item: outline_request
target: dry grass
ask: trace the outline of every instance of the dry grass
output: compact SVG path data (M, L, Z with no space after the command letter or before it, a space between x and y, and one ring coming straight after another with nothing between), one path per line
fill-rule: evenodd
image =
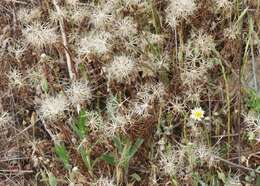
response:
M40 1L18 0L1 0L0 5L0 142L0 185L63 185L92 186L137 185L150 186L169 185L252 186L260 184L260 81L259 75L260 59L259 55L260 47L259 33L260 29L259 0L89 0L44 0Z

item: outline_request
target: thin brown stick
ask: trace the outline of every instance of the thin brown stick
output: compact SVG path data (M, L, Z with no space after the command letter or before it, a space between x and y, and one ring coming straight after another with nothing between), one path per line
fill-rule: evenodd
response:
M243 15L240 31L240 43L239 60L239 78L239 82L238 101L238 112L237 116L238 134L238 154L239 158L238 160L239 166L241 163L241 115L242 103L241 99L242 95L242 75L243 57L243 31L244 17ZM244 1L242 0L242 5L241 3L242 10L243 12L245 7L244 5Z
M64 25L64 21L62 17L60 16L59 17L59 24L62 37L63 44L65 48L65 50L64 50L67 63L68 70L70 78L72 81L75 77L75 73L74 75L72 68L72 63L71 58L68 52L68 44L65 31ZM61 10L56 0L52 0L54 6L59 15L61 15Z
M11 173L16 174L18 173L19 174L29 174L35 172L32 170L21 170L17 169L19 170L13 169L9 170L0 170L0 172L4 173L13 174Z
M224 159L218 156L214 156L214 158L227 164L233 167L234 167L245 170L249 171L253 171L258 174L260 174L260 171L255 170L251 168L243 166L239 164L234 163L230 161Z

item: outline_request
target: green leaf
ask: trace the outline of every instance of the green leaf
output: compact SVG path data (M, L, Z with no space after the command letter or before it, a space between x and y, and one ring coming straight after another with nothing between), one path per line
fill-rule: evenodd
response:
M250 90L248 93L248 97L249 97L247 102L247 106L248 105L250 109L254 110L256 112L260 113L260 98L256 93L254 90Z
M55 144L55 148L54 150L57 155L59 159L59 160L63 162L64 166L66 169L70 169L71 165L70 167L69 160L69 155L68 151L67 151L65 146L62 144Z
M122 152L123 150L123 145L119 137L114 137L113 140L114 145L115 145L119 152Z
M138 182L142 181L141 180L141 177L136 173L135 173L131 175L132 179Z
M105 161L106 162L110 165L115 165L117 161L116 162L116 158L112 155L110 154L103 154L100 158L100 159Z
M74 131L80 138L80 139L84 139L88 131L87 130L86 124L87 118L86 112L83 110L82 109L79 113L79 117L76 122L72 127Z
M57 180L55 176L54 176L52 172L48 172L47 174L48 174L49 181L48 179L50 186L57 186Z
M128 153L128 155L132 158L137 151L138 149L142 144L144 140L140 138L138 138L135 143L130 149Z
M260 176L258 176L257 179L257 184L255 185L260 186Z
M92 171L92 163L90 157L90 155L83 147L82 145L79 149L79 151L81 155L83 161L88 170Z
M47 94L48 92L48 83L47 79L43 78L41 81L41 86L43 91Z

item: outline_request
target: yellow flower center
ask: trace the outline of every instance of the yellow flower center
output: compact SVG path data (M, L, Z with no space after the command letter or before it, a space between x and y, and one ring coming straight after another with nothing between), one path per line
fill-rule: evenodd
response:
M194 113L196 119L197 117L198 119L202 117L203 115L203 113L199 111L198 111Z

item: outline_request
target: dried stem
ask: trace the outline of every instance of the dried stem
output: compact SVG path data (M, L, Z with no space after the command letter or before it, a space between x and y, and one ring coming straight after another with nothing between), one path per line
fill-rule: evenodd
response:
M67 64L69 75L71 80L73 80L75 77L75 75L72 70L72 64L70 55L68 51L68 46L65 30L64 25L64 21L62 17L60 16L59 17L59 24L62 36L63 46L64 44L65 49L64 51L65 53ZM60 15L61 15L61 10L56 0L52 0L53 3L56 10L59 16Z

